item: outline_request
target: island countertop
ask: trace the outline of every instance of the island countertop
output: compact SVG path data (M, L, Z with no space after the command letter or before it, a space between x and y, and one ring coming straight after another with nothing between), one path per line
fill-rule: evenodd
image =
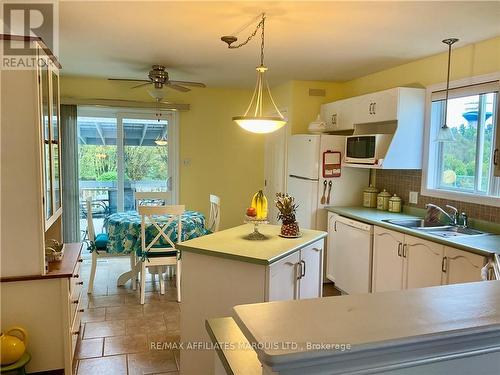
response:
M259 225L258 231L268 237L266 240L249 240L244 237L253 232L253 225L247 224L239 226L183 242L177 245L183 251L237 260L252 263L269 265L281 259L303 247L313 243L327 236L326 232L313 230L301 229L301 237L292 239L279 237L280 230L280 226L276 225Z
M234 306L234 319L250 343L254 344L260 361L270 367L279 366L289 363L320 361L342 367L346 359L355 357L356 361L389 353L391 360L412 350L417 358L424 360L437 356L445 357L455 355L464 350L476 350L477 340L485 340L480 349L488 352L484 345L487 340L493 340L492 348L497 352L500 333L500 281L486 281L382 293L350 295L324 298ZM297 343L296 347L275 345L278 343ZM324 343L331 347L320 347Z

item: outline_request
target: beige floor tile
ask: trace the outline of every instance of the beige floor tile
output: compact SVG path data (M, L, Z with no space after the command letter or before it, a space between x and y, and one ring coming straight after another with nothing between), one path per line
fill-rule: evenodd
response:
M87 308L82 315L81 319L82 323L91 322L97 322L104 321L105 319L105 308Z
M110 355L123 354L135 353L144 352L149 350L148 342L146 334L137 334L133 335L110 337L106 337L104 343L104 355L106 356Z
M119 320L126 319L143 318L143 313L142 306L138 304L139 305L126 305L111 307L106 307L106 320Z
M113 295L111 296L89 296L89 306L90 308L101 307L107 307L118 306L123 305L125 301L125 297L122 295Z
M127 373L127 359L125 355L120 355L118 356L114 356L79 360L78 366L77 375L101 375L99 374L126 375Z
M128 362L128 375L139 375L155 373L170 372L178 370L176 362L172 351L150 351L145 353L131 354L127 354Z
M175 314L180 311L179 307L177 302L152 302L154 303L146 304L143 306L144 316L155 315L161 314L164 313L170 313Z
M166 333L167 329L165 322L162 318L162 314L158 314L156 317L151 315L145 318L126 319L126 334L143 333L149 334L150 333Z
M103 353L103 338L98 338L92 339L81 340L76 349L75 354L75 358L78 359L92 358L97 357L101 357Z
M84 339L91 338L103 337L116 336L120 336L125 335L125 320L114 320L116 321L111 321L95 322L85 323L84 335Z

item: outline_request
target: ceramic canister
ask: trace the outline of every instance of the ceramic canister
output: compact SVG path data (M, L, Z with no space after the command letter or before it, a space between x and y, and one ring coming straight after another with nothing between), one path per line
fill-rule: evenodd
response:
M366 188L363 192L363 206L366 207L373 208L377 207L377 199L378 189L370 185L370 186Z
M377 209L380 210L384 210L384 211L388 210L389 206L389 200L391 197L391 196L384 188L383 191L378 194L377 197Z
M401 212L402 206L402 199L395 194L389 199L389 211L392 212Z

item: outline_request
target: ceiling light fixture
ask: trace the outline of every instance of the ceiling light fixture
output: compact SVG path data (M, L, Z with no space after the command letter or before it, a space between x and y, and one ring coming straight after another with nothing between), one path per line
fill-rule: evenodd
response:
M456 38L449 38L441 41L448 46L448 55L447 76L445 96L444 109L444 119L443 124L439 130L436 140L438 142L451 142L455 141L453 134L450 127L448 127L447 122L448 99L449 97L450 72L451 62L451 55L452 45L460 40Z
M260 21L251 35L243 42L237 45L231 45L238 40L236 36L222 36L221 40L228 44L228 48L233 49L239 48L245 45L256 35L260 27L261 31L261 44L260 65L256 68L257 74L257 82L249 105L244 115L240 116L236 116L232 118L240 127L250 132L257 133L270 133L277 130L286 124L284 117L277 107L272 96L268 83L265 77L267 69L264 65L264 55L265 25L266 15L262 12ZM263 108L264 96L266 92L277 116L263 116Z

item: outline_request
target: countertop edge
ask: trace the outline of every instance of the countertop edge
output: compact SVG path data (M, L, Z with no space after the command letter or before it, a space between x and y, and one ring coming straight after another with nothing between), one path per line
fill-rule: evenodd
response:
M228 259L240 261L262 265L270 265L297 251L302 248L327 237L327 232L317 231L320 233L312 239L293 247L277 256L273 258L268 259L256 258L245 256L237 255L226 253L205 249L198 248L193 246L184 245L181 243L177 245L180 250L203 255L212 256Z
M417 237L433 242L439 243L443 245L474 253L479 255L488 256L500 252L493 250L488 250L475 248L464 244L436 236L429 235L420 231L407 228L379 220L373 220L368 217L353 213L348 211L351 207L326 207L327 211L341 215L349 218L392 230ZM401 215L410 218L417 218L416 216L409 214L401 213ZM357 206L352 208L358 208Z

